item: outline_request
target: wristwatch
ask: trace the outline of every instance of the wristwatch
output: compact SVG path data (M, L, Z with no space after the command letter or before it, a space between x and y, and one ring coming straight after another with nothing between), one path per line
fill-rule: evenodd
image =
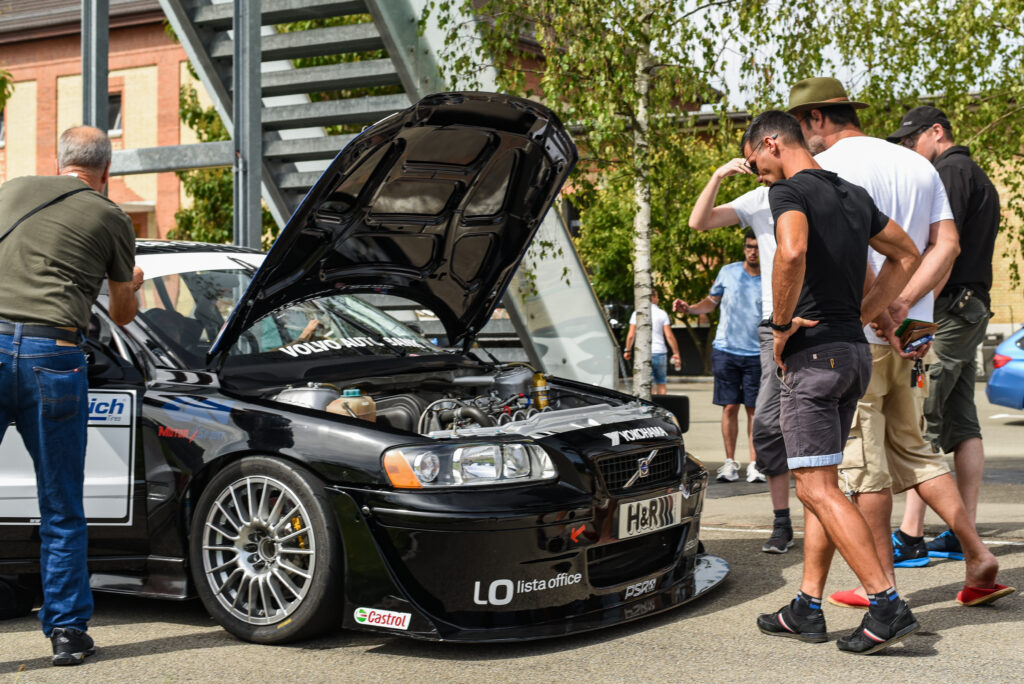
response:
M781 332L785 332L789 330L792 326L792 319L784 324L777 324L773 321L774 316L768 320L769 327L773 330Z

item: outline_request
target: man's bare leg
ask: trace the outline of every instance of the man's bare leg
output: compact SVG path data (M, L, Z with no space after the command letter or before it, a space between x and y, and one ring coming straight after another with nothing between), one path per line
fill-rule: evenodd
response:
M803 575L800 590L813 597L822 597L826 581L836 548L829 539L822 524L810 508L804 508L805 520L804 553Z
M809 468L802 468L792 471L796 482L797 496L804 505L806 519L809 508L827 536L869 593L883 592L892 585L875 550L872 534L864 517L858 508L852 504L838 488L838 466L824 466ZM821 563L822 547L812 547L811 562L817 565L811 568L806 567L808 555L805 549L805 580L809 587L816 586L819 593L811 594L819 597L824 586ZM821 543L813 540L812 544Z
M873 541L876 552L891 583L895 587L895 575L893 563L893 552L891 536L891 520L893 504L892 493L890 489L877 492L871 492L857 493L853 495L853 502L862 513L871 531Z
M756 459L756 452L754 446L752 434L754 413L756 408L749 406L745 406L747 418L747 433L750 461L751 464L755 463Z
M914 489L911 489L906 492L906 500L903 518L900 525L900 529L909 536L914 537L921 537L924 533L924 520L926 512L926 505Z
M969 521L976 527L976 517L980 486L984 470L984 452L982 439L974 437L964 440L954 449L954 460L957 488L961 496ZM915 490L908 490L905 509L900 529L909 536L918 537L923 536L926 505Z
M769 485L770 496L773 509L777 510L789 508L789 496L790 476L788 471L784 473L776 475L767 475L766 478Z
M954 462L957 484L968 518L973 526L977 525L976 518L980 487L984 470L984 451L982 439L975 437L961 441L954 450Z
M965 584L972 587L989 588L994 586L999 566L998 561L981 540L977 533L973 521L969 518L951 474L947 473L918 484L915 488L925 503L941 517L957 536L963 549L966 566Z
M735 451L738 434L738 422L739 404L733 404L724 406L722 415L721 426L723 439L727 460L734 460L735 456Z

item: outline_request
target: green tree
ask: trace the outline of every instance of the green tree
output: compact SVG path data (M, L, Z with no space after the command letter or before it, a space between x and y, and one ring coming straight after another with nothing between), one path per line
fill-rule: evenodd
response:
M5 106L7 101L13 92L14 87L12 74L4 69L0 68L0 111L2 111Z
M894 130L903 112L925 99L945 109L955 122L959 142L971 145L974 158L1004 187L1003 204L1016 219L1014 252L1019 256L1024 239L1024 176L1021 172L1024 121L1024 0L840 0L830 3L802 0L774 4L757 0L434 0L431 6L446 37L446 63L454 86L474 87L474 75L493 68L499 90L541 98L576 130L582 161L570 183L580 207L583 226L580 248L600 296L620 296L629 286L626 264L632 264L632 293L643 332L646 304L652 282L668 290L670 283L705 285L738 242L736 231L696 235L685 226L690 207L713 169L737 153L736 131L728 126L724 113L730 102L754 113L773 107L785 107L789 85L808 76L833 75L842 79L853 97L872 105L862 116L868 134L883 135ZM694 126L686 106L710 102L724 124L712 132ZM750 188L739 181L725 185L719 202ZM634 379L650 376L638 353ZM739 92L731 93L724 76L730 72ZM634 392L644 396L649 389L635 382Z

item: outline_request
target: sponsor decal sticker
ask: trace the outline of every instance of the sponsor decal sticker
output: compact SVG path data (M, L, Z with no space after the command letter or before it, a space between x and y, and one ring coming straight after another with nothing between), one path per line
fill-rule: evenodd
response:
M194 442L197 437L202 440L223 440L226 433L196 428L190 430L186 428L173 428L162 425L158 427L158 436L163 438L184 439L190 443Z
M102 394L94 396L90 394L88 409L90 424L113 425L130 425L132 420L132 407L130 394Z
M359 607L354 612L354 618L357 623L394 629L407 630L411 618L411 614L371 608Z
M508 605L519 594L550 590L580 583L582 579L582 573L567 573L563 572L549 579L518 580L514 582L508 579L500 579L492 581L488 586L485 595L481 590L481 581L474 582L474 603L478 605L490 605L501 606Z
M644 595L654 590L657 583L656 577L648 580L640 582L627 586L625 593L624 599L636 598Z
M610 441L612 446L617 446L622 442L631 442L643 439L669 436L666 430L659 426L647 426L628 430L614 431L604 434Z
M297 343L282 347L280 351L293 358L348 348L359 347L383 347L390 346L395 347L424 348L423 343L413 338L399 337L382 337L383 342L365 336L363 337L349 337Z
M624 619L630 619L640 617L648 614L652 612L656 609L656 601L652 598L626 607L623 612Z

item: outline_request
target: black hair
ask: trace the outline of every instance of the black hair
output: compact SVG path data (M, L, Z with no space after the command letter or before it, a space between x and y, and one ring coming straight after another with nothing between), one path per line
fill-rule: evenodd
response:
M946 137L950 143L955 143L955 137L951 128L950 127L942 126Z
M749 144L752 148L764 137L778 134L784 141L804 147L806 146L798 120L788 113L778 110L769 110L755 117L744 134L740 144L740 156L745 156L744 148Z
M751 239L756 240L756 236L752 228L747 228L744 234L744 241Z
M859 129L861 125L860 121L855 109L849 105L831 105L823 107L817 108L822 113L823 117L829 120L837 126L844 126L850 124L854 125Z

